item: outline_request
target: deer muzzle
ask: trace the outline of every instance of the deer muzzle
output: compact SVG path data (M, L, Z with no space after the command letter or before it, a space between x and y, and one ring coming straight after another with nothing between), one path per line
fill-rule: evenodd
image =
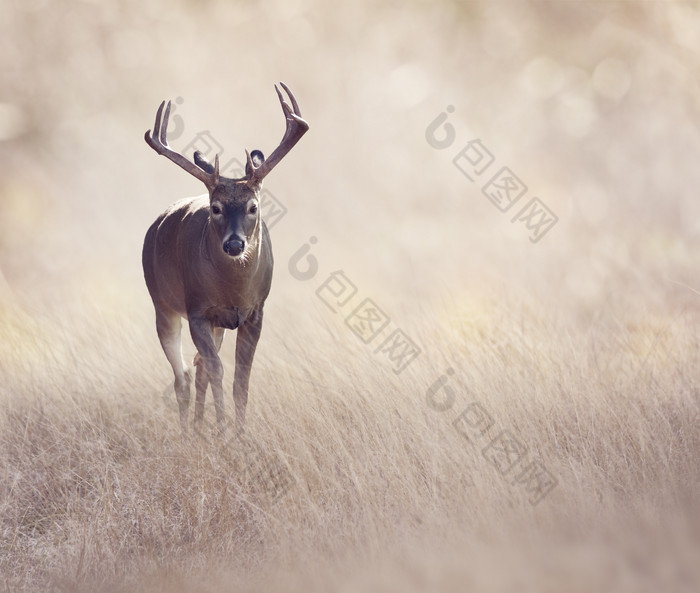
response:
M223 248L224 252L230 256L235 257L241 255L244 251L246 246L245 241L237 238L231 238L226 240L223 244Z

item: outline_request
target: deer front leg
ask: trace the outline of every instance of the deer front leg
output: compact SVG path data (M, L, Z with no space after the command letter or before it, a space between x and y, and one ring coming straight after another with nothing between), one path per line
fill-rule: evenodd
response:
M187 413L190 397L190 384L191 380L189 371L185 366L182 356L181 345L181 319L179 315L169 310L156 307L156 322L157 332L163 349L174 373L174 383L180 416L181 431L187 434Z
M206 391L209 384L209 377L207 373L205 364L199 354L200 353L196 353L193 364L196 368L195 384L196 388L195 417L194 419L195 427L200 427L203 418ZM219 327L214 327L214 339L216 344L217 352L220 350L224 335L226 329Z
M263 314L262 305L237 329L236 355L236 364L233 391L233 396L235 407L235 425L237 434L241 434L244 428L246 407L248 398L249 379L254 355L261 331Z
M223 366L218 355L218 350L212 323L204 318L190 316L190 333L200 358L200 364L204 364L204 370L211 386L215 405L217 424L220 432L225 432L225 418L222 381L223 377ZM199 385L198 387L198 400L199 398Z

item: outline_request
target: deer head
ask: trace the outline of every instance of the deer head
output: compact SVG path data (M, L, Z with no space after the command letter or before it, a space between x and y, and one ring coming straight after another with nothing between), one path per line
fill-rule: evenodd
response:
M293 94L284 83L280 83L291 101L291 105L287 102L277 86L275 88L285 116L286 128L282 141L266 160L261 151L255 150L250 153L246 150L246 161L245 176L237 179L225 178L219 174L219 158L216 154L213 166L197 151L194 155L194 163L168 146L166 138L171 102L162 102L157 111L153 132L147 131L144 139L157 153L166 157L204 183L209 193L210 209L210 227L219 239L223 252L235 260L246 262L256 247L260 234L261 223L260 204L260 191L263 180L308 130L308 123L302 118L298 104Z

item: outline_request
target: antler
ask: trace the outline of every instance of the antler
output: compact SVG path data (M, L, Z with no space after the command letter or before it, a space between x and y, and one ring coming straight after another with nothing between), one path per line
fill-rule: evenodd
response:
M302 118L298 104L293 94L290 90L284 83L280 82L280 84L286 92L291 102L291 106L284 98L276 84L275 89L279 98L286 120L286 129L282 140L279 145L265 161L258 168L254 167L250 154L246 151L247 161L249 170L253 172L248 180L257 183L261 182L264 178L285 156L306 132L309 128L309 124Z
M152 135L150 129L145 133L145 140L149 146L159 154L165 156L186 171L201 181L208 187L212 187L218 184L219 176L219 163L218 154L216 155L213 173L208 173L190 161L183 155L171 149L167 144L166 136L171 106L171 101L168 102L163 115L163 109L165 105L165 101L163 101L158 108Z

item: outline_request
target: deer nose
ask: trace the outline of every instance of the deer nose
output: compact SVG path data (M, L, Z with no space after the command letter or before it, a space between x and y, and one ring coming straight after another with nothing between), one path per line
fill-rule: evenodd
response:
M244 241L237 239L231 239L224 242L223 247L224 251L231 256L235 256L239 255L243 252L245 245Z

